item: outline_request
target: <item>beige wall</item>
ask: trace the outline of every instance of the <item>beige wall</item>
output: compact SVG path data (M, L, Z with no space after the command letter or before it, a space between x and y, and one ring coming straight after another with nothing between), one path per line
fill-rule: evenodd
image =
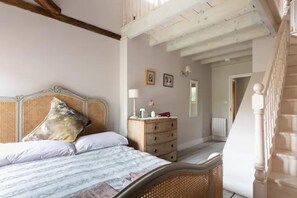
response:
M271 60L273 52L274 43L275 39L273 37L269 36L265 37L253 40L253 72L262 72L266 71L267 67Z
M231 105L230 103L229 105L229 77L235 75L250 73L252 72L252 64L251 62L248 62L244 63L232 65L229 65L220 67L212 68L212 117L226 118L228 121L228 131L230 130L229 121L229 112Z
M0 86L0 96L13 96L32 93L56 84L60 85L72 90L90 97L102 97L107 101L110 109L108 129L113 130L118 130L120 105L119 96L119 41L112 39L72 26L23 10L2 4L0 4L0 65L1 69ZM104 17L110 18L110 23L113 24L111 11L110 14Z
M138 111L140 107L148 108L148 101L152 98L155 102L155 109L157 113L167 111L171 112L172 115L178 116L178 148L181 149L191 146L203 141L203 138L207 138L211 135L210 130L211 108L211 69L207 66L191 63L190 59L181 59L178 52L170 53L166 53L166 46L162 45L154 47L149 47L147 36L141 36L128 41L128 89L132 88L136 88L140 89L140 98L138 98L136 107ZM195 118L189 118L189 96L190 92L189 83L190 79L198 80L199 84L199 116ZM150 69L156 71L156 86L145 85L145 69ZM174 87L172 88L163 87L163 75L165 72L174 76ZM182 77L179 72L187 65L191 65L192 72L189 77ZM128 114L132 115L132 101L129 99Z

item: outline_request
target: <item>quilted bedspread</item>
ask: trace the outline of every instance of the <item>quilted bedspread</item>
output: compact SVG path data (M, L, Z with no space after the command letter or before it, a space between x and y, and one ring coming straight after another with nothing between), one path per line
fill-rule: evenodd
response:
M63 197L86 197L87 192L102 191L97 187L110 188L111 192L118 192L136 178L155 168L170 163L166 161L150 155L146 153L137 151L132 148L124 146L117 146L89 152L82 154L71 156L61 157L49 159L6 166L0 168L0 198L16 197L25 198L33 197L31 198L52 197L56 198Z

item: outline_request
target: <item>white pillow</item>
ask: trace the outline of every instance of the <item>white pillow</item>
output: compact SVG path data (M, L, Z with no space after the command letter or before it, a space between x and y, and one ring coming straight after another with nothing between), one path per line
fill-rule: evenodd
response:
M62 156L75 155L75 148L73 144L65 142L60 141L48 140L44 140L42 141L36 141L22 142L14 143L0 144L0 166L5 166L3 165L32 161L45 159Z
M108 147L123 145L128 145L128 141L125 137L114 132L103 132L105 133L100 133L96 134L83 136L79 138L78 139L75 143L77 154L82 153L89 151L100 149Z

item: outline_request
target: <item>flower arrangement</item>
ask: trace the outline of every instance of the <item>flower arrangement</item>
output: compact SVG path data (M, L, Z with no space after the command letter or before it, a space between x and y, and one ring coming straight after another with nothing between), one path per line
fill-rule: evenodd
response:
M151 112L153 110L154 104L153 100L151 99L148 104L150 108Z

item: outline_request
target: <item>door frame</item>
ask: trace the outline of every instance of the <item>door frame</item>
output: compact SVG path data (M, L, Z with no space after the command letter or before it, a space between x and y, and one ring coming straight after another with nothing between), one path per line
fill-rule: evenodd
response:
M229 95L228 108L229 114L228 125L227 129L228 127L228 135L231 129L231 127L233 123L232 106L232 81L237 78L250 77L252 76L252 73L245 73L243 74L233 75L229 76Z

